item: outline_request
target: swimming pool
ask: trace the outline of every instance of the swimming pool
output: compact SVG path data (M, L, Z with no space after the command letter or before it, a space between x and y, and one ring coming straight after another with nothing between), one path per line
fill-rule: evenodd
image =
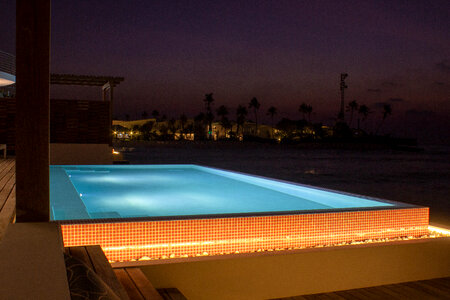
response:
M65 246L100 244L110 260L117 261L138 259L143 257L152 258L189 256L204 254L219 254L237 252L248 252L269 249L310 246L354 240L425 234L428 224L428 208L327 190L234 172L194 165L141 165L109 166L50 166L51 219L61 223Z

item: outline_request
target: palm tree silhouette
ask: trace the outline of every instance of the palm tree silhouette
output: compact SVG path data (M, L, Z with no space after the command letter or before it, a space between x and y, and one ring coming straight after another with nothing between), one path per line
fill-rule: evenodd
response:
M274 132L273 134L274 128L273 130L274 126L274 115L277 114L277 110L276 107L272 106L268 109L267 114L268 115L270 115L271 119L271 123L272 127L271 131L272 139L274 136Z
M205 129L206 117L205 113L201 112L194 118L194 131L195 139L204 139L205 137Z
M159 115L159 111L157 110L153 110L152 113L153 118L155 118L156 122Z
M247 114L248 114L247 108L245 106L239 105L236 111L237 120L236 121L237 124L236 135L239 135L239 128L241 127L243 132L243 128Z
M181 134L180 137L183 138L183 134L185 133L185 126L187 122L187 118L185 114L183 113L180 117Z
M307 108L306 112L308 116L308 122L311 123L311 116L313 109L311 105L308 105Z
M375 133L376 135L383 124L386 118L390 115L392 115L392 106L389 104L385 103L383 106L383 116L381 121Z
M260 109L260 104L255 96L254 99L253 97L249 103L248 109L253 109L253 110L255 117L255 126L256 130L255 135L259 134L258 133L258 125L257 114L259 107Z
M225 105L221 105L217 110L217 115L221 117L221 124L225 131L227 130L230 124L229 120L228 120L227 116L229 113L227 108Z
M217 110L217 115L221 117L222 119L226 117L229 113L227 107L223 105L221 105Z
M208 93L210 94L205 94L205 97L203 101L205 102L206 110L206 119L208 123L208 138L211 139L212 135L212 122L214 118L211 107L213 102L214 102L213 93Z
M368 106L364 104L359 106L358 113L360 115L362 115L362 120L360 121L364 122L367 118L368 116L371 112ZM360 126L359 125L359 117L358 120L358 130Z
M349 125L351 128L352 124L353 114L355 111L358 111L359 106L355 99L354 101L349 102L347 106L346 111L351 113Z
M313 110L312 106L305 103L302 103L299 108L299 113L300 111L303 115L303 120L306 121L306 115L308 115L308 122L311 122L311 114Z

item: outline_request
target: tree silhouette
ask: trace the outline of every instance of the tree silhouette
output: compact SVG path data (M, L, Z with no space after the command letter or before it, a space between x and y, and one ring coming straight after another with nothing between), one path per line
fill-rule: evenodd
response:
M203 101L205 102L206 110L206 119L208 123L208 138L211 139L212 135L212 122L214 118L211 107L213 102L214 102L213 93L208 93L210 94L205 94L205 97Z
M229 113L227 108L225 105L221 105L217 110L217 115L221 117L221 124L225 131L229 128L231 124L228 119L227 116Z
M364 105L360 105L358 110L358 114L362 116L362 120L360 121L364 122L367 118L371 112L368 106L363 104ZM358 130L359 128L359 117L358 119Z
M257 113L260 107L260 103L258 101L256 97L253 97L249 103L249 109L253 109L253 110L255 117L255 126L256 130L255 135L259 134L258 133L258 124Z
M182 138L182 134L186 132L184 132L185 130L185 126L187 122L187 118L185 114L184 113L180 116L180 120L181 132L182 133L181 136Z
M177 126L176 121L174 118L171 118L168 122L168 128L171 133L172 138L173 140L173 136L174 137L177 130Z
M142 131L143 139L146 140L150 140L151 134L152 128L153 130L154 122L152 121L147 121L147 122L143 124L140 128L141 133Z
M313 109L311 105L308 105L307 108L306 112L308 116L308 122L311 123L311 116Z
M358 111L359 106L355 99L354 101L349 102L347 106L346 111L351 113L349 125L351 128L352 124L353 114L355 111Z
M156 122L159 115L159 111L157 110L153 110L152 113L153 118L155 118Z
M197 140L201 140L205 138L205 127L206 117L205 113L201 112L194 118L194 129L195 139Z
M217 110L217 115L221 117L222 119L226 117L229 113L227 107L223 105L221 105Z
M299 112L301 112L303 116L303 120L306 121L306 115L308 115L308 122L311 122L311 114L313 110L312 106L305 103L302 103L299 108Z
M129 114L125 114L125 118L127 122L128 121L130 120L130 115Z
M383 124L385 120L388 116L392 114L392 106L389 104L385 103L383 106L383 116L381 121L375 133L376 135Z
M267 114L268 115L270 115L271 119L271 123L272 127L271 132L272 138L274 138L274 117L277 113L277 111L276 107L272 106L268 109Z
M147 111L143 111L141 115L142 119L147 119L148 118L148 114Z
M246 117L248 113L247 109L245 106L239 105L236 111L236 115L237 117L236 121L237 125L236 136L237 134L238 136L240 127L242 128L241 130L243 131L243 127L245 122Z

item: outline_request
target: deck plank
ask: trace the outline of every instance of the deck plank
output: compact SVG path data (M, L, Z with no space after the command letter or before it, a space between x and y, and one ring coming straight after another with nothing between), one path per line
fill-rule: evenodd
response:
M94 246L90 246L85 248L91 260L94 270L102 279L105 283L111 287L111 289L115 291L121 299L128 299L128 295L122 286L117 280L116 276L109 263L103 251L100 246L96 245Z
M66 248L70 250L70 255L80 260L85 263L88 267L94 270L95 270L91 260L86 250L86 247L81 246L78 246L74 247Z
M8 167L4 168L0 174L0 190L3 190L5 186L5 185L11 177L15 177L15 170L14 165L9 165Z
M0 239L2 238L9 224L13 222L15 218L15 208L16 204L15 191L15 159L0 159Z
M0 192L0 211L2 211L3 207L6 202L6 201L15 187L15 177L13 173L7 180L4 185Z
M114 269L114 272L116 276L122 285L125 289L130 299L137 300L143 300L145 299L141 293L139 292L134 283L129 276L125 269Z
M145 276L139 268L126 268L125 270L133 281L136 286L139 290L144 298L144 299L149 300L163 300L163 299L158 292L153 286L146 276Z
M187 300L187 299L178 289L174 288L165 288L163 289L159 289L157 290L161 296L163 300Z
M358 289L346 290L327 293L322 293L305 295L283 298L278 298L278 300L292 300L315 299L338 299L336 296L346 299L450 299L450 277L444 277L446 278L441 278L393 284L371 287Z
M2 179L6 174L12 170L14 170L14 174L15 172L15 161L11 159L3 163L0 167L0 179Z

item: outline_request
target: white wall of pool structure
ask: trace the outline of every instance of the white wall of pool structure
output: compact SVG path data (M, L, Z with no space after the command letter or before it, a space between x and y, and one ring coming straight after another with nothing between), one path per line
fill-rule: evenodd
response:
M427 239L420 241L404 241L390 243L308 249L299 250L236 255L219 257L203 257L196 261L189 260L172 263L155 263L140 267L156 288L175 286L189 299L239 300L266 299L286 297L368 287L412 281L446 277L450 276L450 237L436 239Z

